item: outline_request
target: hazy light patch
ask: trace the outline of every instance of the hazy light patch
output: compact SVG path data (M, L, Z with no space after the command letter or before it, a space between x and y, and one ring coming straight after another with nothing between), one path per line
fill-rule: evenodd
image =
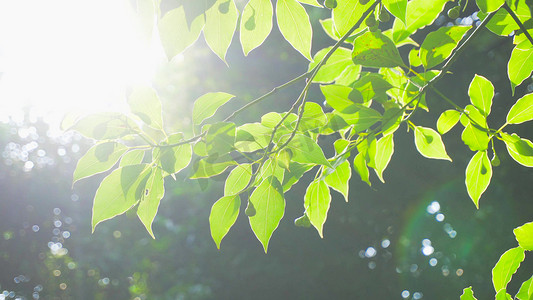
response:
M158 36L154 34L151 39L142 34L141 22L127 0L111 1L98 0L92 1L70 0L59 0L49 1L32 0L28 1L0 1L0 116L0 120L6 120L6 115L20 115L20 110L29 107L36 114L42 116L52 114L50 123L58 122L66 112L79 111L86 113L105 110L124 111L126 106L124 98L126 88L132 85L149 83L164 56L160 45ZM24 12L23 18L19 12Z

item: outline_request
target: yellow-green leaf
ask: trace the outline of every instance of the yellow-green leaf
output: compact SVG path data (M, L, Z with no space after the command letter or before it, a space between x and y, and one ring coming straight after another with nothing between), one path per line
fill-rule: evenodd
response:
M163 129L162 112L161 102L156 92L153 88L146 86L141 86L134 89L128 98L128 103L130 107L131 112L140 118L144 123L153 128L161 130Z
M428 158L437 159L447 160L452 161L452 159L447 155L444 144L441 137L434 129L417 126L414 131L415 140L415 144L417 149L421 155Z
M467 189L468 194L476 206L476 208L479 208L479 200L481 196L485 191L489 185L492 175L492 166L489 159L486 151L478 151L472 158L467 166L465 174L466 176L465 182Z
M438 132L442 135L446 133L454 127L459 121L461 114L459 111L453 110L447 110L442 113L437 121L437 128Z
M202 123L205 119L209 118L215 114L219 107L227 102L235 96L227 93L219 92L214 93L208 93L203 95L195 100L192 114L193 124L198 125Z
M280 183L276 177L272 176L263 181L254 191L250 197L249 201L252 203L256 211L255 215L249 218L250 225L254 233L263 246L266 254L270 239L273 233L278 226L284 214L285 208L285 201L283 195L283 189Z
M243 51L245 55L262 44L271 32L272 28L273 7L272 6L271 0L250 0L245 7L242 13L240 27L240 39Z
M152 228L152 224L154 219L157 214L160 202L164 195L164 181L163 177L162 170L156 167L153 167L152 171L145 184L139 204L137 211L137 215L151 236L155 239Z
M207 43L211 49L219 58L225 62L225 58L227 50L229 47L233 38L239 16L239 12L233 0L218 0L211 8L206 11L205 16L206 21L204 29L204 36Z
M476 74L474 78L471 82L469 88L468 93L472 104L486 117L490 114L491 110L492 103L492 99L494 96L494 86L489 80L482 76Z
M235 222L238 216L240 210L241 200L238 195L234 195L230 196L225 196L221 198L216 202L212 206L209 218L210 227L211 235L213 239L216 244L218 249L220 249L220 244L222 240L228 232Z
M297 0L278 0L276 4L276 10L277 22L279 29L286 40L298 51L309 60L312 61L311 52L312 29L309 17L303 6Z
M202 14L196 17L191 23L187 22L187 18L185 13L184 6L179 6L165 14L158 23L159 33L162 45L169 60L181 53L194 43L200 35L205 23L205 16Z
M391 68L401 66L405 66L396 46L392 40L378 31L373 32L369 31L355 39L354 44L354 48L352 54L352 59L355 64L359 64L366 67L372 67L377 68L386 67Z
M240 164L235 167L230 173L226 179L224 189L224 195L227 196L235 195L242 191L248 184L251 178L252 174L252 164Z
M348 199L349 193L349 181L351 177L351 170L350 163L346 160L335 168L332 172L325 177L325 183L330 187L341 193L344 197L345 201L348 202L349 198Z
M498 292L503 289L506 289L507 285L525 257L524 249L520 247L516 247L508 250L501 256L499 260L495 266L492 270L492 279L495 291Z
M127 151L127 147L122 144L114 142L102 142L104 143L99 143L91 147L79 160L73 175L73 184L79 180L108 170L115 165L122 155Z
M376 173L379 179L383 182L385 182L383 178L383 173L390 161L394 152L394 145L393 134L390 134L383 137L377 141L376 146L376 151L374 157L374 164Z
M519 124L528 121L533 120L533 92L532 94L528 94L517 100L517 101L511 108L508 113L507 118L507 123L512 124Z
M321 238L323 238L323 226L327 218L327 214L329 209L331 200L331 196L327 184L322 180L314 180L308 187L304 199L304 204L306 215L308 216L311 223L317 230Z
M513 232L517 241L522 248L529 251L533 251L533 222L530 222L514 229Z

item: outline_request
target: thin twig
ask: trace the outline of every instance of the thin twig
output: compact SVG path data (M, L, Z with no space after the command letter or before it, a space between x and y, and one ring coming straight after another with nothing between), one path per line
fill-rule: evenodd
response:
M516 23L523 32L533 46L533 39L531 35L530 35L528 31L515 13L508 5L506 2L504 2L503 7L511 16Z

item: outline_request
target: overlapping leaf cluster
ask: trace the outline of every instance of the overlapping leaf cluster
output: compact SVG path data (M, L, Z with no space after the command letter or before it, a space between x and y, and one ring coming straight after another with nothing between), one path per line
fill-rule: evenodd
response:
M266 251L271 237L284 215L285 203L284 194L307 172L315 175L302 199L303 215L294 222L300 226L314 226L321 237L331 201L331 189L349 199L349 181L354 173L370 186L373 171L379 180L384 181L384 172L394 153L394 134L403 125L411 132L417 149L423 157L452 161L446 150L441 136L460 123L464 127L461 140L475 153L466 169L466 188L475 205L489 185L493 167L499 164L494 142L503 142L512 158L522 165L533 168L533 142L505 130L507 126L533 120L533 94L521 95L509 112L503 125L495 130L486 122L493 104L494 86L482 75L474 76L468 90L470 104L463 109L438 90L435 83L447 74L454 61L482 29L487 28L498 35L509 36L515 46L509 60L508 75L512 90L532 75L533 67L533 40L524 25L532 20L531 7L524 0L508 1L477 0L481 20L476 26L452 25L438 28L414 39L413 35L434 22L447 6L458 5L446 0L339 0L325 1L324 6L315 0L250 0L240 9L234 0L199 1L193 4L184 0L161 17L157 1L143 0L138 9L144 8L156 20L162 44L169 59L181 53L196 41L202 33L211 50L223 60L236 32L245 55L262 44L272 31L274 20L286 41L310 62L306 72L269 93L252 101L219 122L208 122L219 108L236 96L221 92L208 93L195 100L192 115L192 135L166 132L156 91L149 87L138 87L129 96L130 114L104 113L83 117L72 128L98 141L79 162L74 175L74 181L117 167L103 179L94 199L93 228L101 222L134 208L152 237L151 225L164 192L164 179L188 168L191 180L226 174L224 196L214 203L209 220L213 239L218 247L238 217L243 203L251 228ZM298 98L293 99L291 109L284 112L266 112L256 123L238 123L238 114L260 101L268 101L269 95L304 79L306 83ZM417 125L413 114L419 110L430 110L425 99L429 92L450 104L450 109L441 113L434 129ZM313 31L308 14L309 9L330 10L331 17L320 21L322 28L334 41L330 47L311 51ZM334 137L335 156L326 157L318 139L322 134ZM325 99L324 106L307 100L307 92L312 85L318 85ZM397 50L401 47L408 49L405 57Z

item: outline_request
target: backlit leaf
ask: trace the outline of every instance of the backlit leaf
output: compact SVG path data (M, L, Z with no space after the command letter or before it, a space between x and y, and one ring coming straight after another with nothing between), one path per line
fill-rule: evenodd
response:
M276 13L278 26L285 39L298 51L309 60L312 61L311 53L312 29L309 17L303 6L295 0L278 0L276 4Z
M249 218L250 225L254 233L263 246L266 254L268 248L269 240L277 227L284 214L285 208L285 201L283 195L283 190L281 184L276 177L272 176L263 181L254 191L250 197L249 201L252 203L256 211L255 215Z
M397 18L401 20L404 24L406 23L406 19L407 5L408 1L406 0L383 0L382 2L388 11L392 14Z
M236 132L235 124L230 122L218 122L210 126L205 137L206 149L208 155L222 155L228 153L234 149L234 144L235 140Z
M324 7L318 3L317 0L298 0L299 3L300 1L300 3L309 5L317 7Z
M515 47L512 52L511 56L508 63L508 74L511 84L513 95L516 86L520 85L525 79L530 77L533 70L533 49L520 49L517 47Z
M314 77L313 82L324 83L329 83L335 81L345 70L345 69L353 64L351 57L351 50L346 48L340 47L336 50L335 50L326 63L322 65L316 76ZM318 65L318 64L331 49L331 47L322 49L316 53L312 60L309 64L308 70L310 71ZM360 65L358 68L360 69Z
M341 164L336 167L334 171L326 176L324 180L327 185L332 188L339 192L343 195L346 202L348 202L349 188L349 181L351 177L351 170L350 163L346 160Z
M461 113L459 111L453 110L445 110L440 116L437 122L437 126L438 132L442 135L446 133L454 127L459 121Z
M222 240L229 231L235 222L238 216L240 210L241 200L237 194L232 196L225 196L221 198L216 202L212 206L209 218L210 227L211 235L213 239L216 244L218 249L220 249L220 244Z
M122 167L115 170L102 180L95 194L92 213L92 231L94 232L96 226L101 222L112 218L125 212L135 205L140 198L142 190L138 191L138 187L142 184L142 182L149 174L146 170L151 170L146 168L147 164L139 164Z
M228 196L237 194L243 190L248 184L251 178L252 174L252 164L240 164L235 167L230 173L226 179L224 189L224 195Z
M476 0L476 3L480 10L485 13L489 13L497 10L502 6L505 1L506 0Z
M311 223L317 230L321 238L323 237L323 226L327 218L327 214L330 206L331 198L328 186L326 184L323 180L314 180L308 187L304 199L304 203L306 215L308 216Z
M346 122L346 123L350 125L354 125L355 132L361 132L369 128L376 123L382 120L381 114L377 111L373 109L365 107L361 107L358 111L352 114L348 114L338 113L338 115L342 117Z
M467 188L467 192L478 209L479 207L479 200L481 196L485 191L489 185L491 180L492 174L492 166L489 159L486 151L478 151L472 158L469 163L466 169L466 176L465 183Z
M251 51L262 44L270 33L272 29L272 25L273 9L271 0L250 0L245 7L242 13L240 27L240 40L244 54L247 55Z
M477 300L477 298L475 298L472 289L472 287L468 287L468 288L463 289L463 293L460 297L460 300Z
M208 45L211 49L219 58L225 62L226 53L233 38L239 16L239 12L233 0L218 0L211 8L206 11L205 16L206 22L203 30L205 39Z
M183 134L179 133L169 136L163 146L161 147L154 148L153 153L153 158L159 161L159 165L163 170L169 174L174 174L180 171L189 165L192 157L192 152L191 145L187 143L177 146L171 147L165 145L171 145L176 144L183 141Z
M502 137L503 139L509 154L515 161L527 167L533 167L533 144L530 140L524 139L519 137L514 134L512 136L507 134L502 133Z
M115 165L122 155L126 152L127 148L125 145L114 142L106 142L102 143L99 143L91 147L79 160L73 175L73 184L79 180L108 170Z
M531 277L531 278L524 282L523 283L520 288L518 292L515 297L520 300L529 300L533 299L533 277Z
M529 251L533 251L533 222L530 222L514 229L513 232L517 241L522 248Z
M502 255L492 270L492 279L495 291L498 292L501 290L506 288L512 277L512 276L517 270L523 260L524 260L525 256L524 250L520 247L516 247L508 250Z
M340 36L345 35L356 23L362 16L365 11L372 5L372 1L367 1L367 3L363 4L358 0L337 0L337 5L332 11L332 18L334 22L334 27L336 32Z
M155 238L152 228L152 224L154 219L157 214L160 202L164 195L164 181L161 169L155 167L152 171L146 182L145 187L142 194L137 211L137 215L151 236Z
M383 137L377 141L376 148L376 152L374 158L375 170L377 175L382 182L385 182L383 178L383 173L390 161L394 152L394 145L393 134L383 136Z
M221 157L208 157L200 159L193 163L193 173L190 178L193 179L204 178L208 178L220 174L226 170L229 166L238 164L228 155L225 155Z
M407 10L405 23L397 19L393 23L393 38L394 42L400 42L407 38L412 34L428 25L432 24L442 11L445 5L450 0L434 0L430 1L424 0L412 0L407 2Z
M494 98L494 87L491 82L484 77L476 74L473 80L471 81L468 92L471 102L485 117L489 115L491 111L492 101L493 96Z
M471 125L473 124L468 124L463 131L461 137L464 143L473 151L480 151L488 149L489 138L488 133L479 129L478 127Z
M447 155L444 144L441 137L437 132L430 128L420 127L422 126L416 126L414 132L415 140L415 144L417 149L421 155L428 158L437 159L447 160L452 161L450 157Z
M512 124L519 124L528 121L533 120L533 94L527 94L521 98L517 100L517 101L511 108L507 116L507 123Z
M120 162L119 166L122 167L127 165L131 165L138 164L142 163L145 153L146 150L140 149L135 149L130 151L129 151L125 154L124 154L120 160Z
M195 100L193 109L192 118L195 125L201 124L204 120L214 115L220 106L224 104L234 97L234 95L229 94L221 92L216 92L214 93L207 93Z
M355 64L359 64L366 67L372 67L377 68L386 67L391 68L399 66L405 66L395 44L387 37L378 31L375 32L369 31L355 39L354 44L354 49L352 53L352 59Z
M322 150L318 144L312 139L307 136L300 134L295 134L294 138L289 142L288 146L291 150L293 154L292 158L294 162L303 163L305 164L308 163L324 165L330 167L332 166L326 159Z
M103 113L97 113L86 116L77 121L70 129L75 130L86 137L98 140L102 140L119 138L135 133L135 128L138 128L133 121L124 114L111 112L107 112Z
M419 56L425 68L429 69L443 62L450 56L452 52L457 46L459 42L467 31L472 27L470 26L451 26L449 27L442 27L437 30L430 33L426 37L420 48Z
M156 91L150 87L144 86L142 87L138 87L134 89L128 98L128 103L130 107L131 112L140 118L144 123L153 128L161 130L163 129L162 112L161 102L158 97Z
M165 14L158 23L160 37L162 45L169 60L181 53L195 42L198 38L204 26L204 15L202 14L198 16L189 24L185 13L184 6L179 6Z
M371 183L369 179L369 171L366 162L364 153L359 153L354 159L354 169L356 170L360 177L362 181L367 183L371 187Z

